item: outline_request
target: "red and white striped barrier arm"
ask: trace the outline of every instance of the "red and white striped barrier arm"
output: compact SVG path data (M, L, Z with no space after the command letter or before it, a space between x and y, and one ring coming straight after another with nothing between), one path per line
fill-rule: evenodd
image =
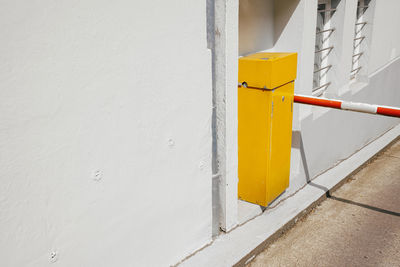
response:
M374 105L370 104L352 102L337 100L323 98L315 97L300 95L294 95L294 102L299 103L312 105L332 108L353 111L373 114L377 114L387 116L396 117L400 117L400 108Z

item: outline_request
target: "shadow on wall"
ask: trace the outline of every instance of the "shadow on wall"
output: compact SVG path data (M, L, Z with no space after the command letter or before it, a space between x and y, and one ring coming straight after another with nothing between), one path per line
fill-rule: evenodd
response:
M304 146L303 139L301 131L292 131L292 148L295 148L300 150L301 162L302 160L303 167L305 174L306 182L309 183L311 182L311 178L310 175L307 161Z
M300 1L301 0L240 0L239 5L239 55L244 55L273 48L287 25L293 13L296 9Z

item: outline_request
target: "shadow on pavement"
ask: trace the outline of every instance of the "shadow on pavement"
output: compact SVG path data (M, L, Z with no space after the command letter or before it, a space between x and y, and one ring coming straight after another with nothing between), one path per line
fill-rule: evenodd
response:
M360 203L352 201L347 199L339 198L334 196L328 195L327 197L331 199L349 204L354 205L372 210L383 213L391 215L400 217L400 213L388 210L383 209L365 204Z

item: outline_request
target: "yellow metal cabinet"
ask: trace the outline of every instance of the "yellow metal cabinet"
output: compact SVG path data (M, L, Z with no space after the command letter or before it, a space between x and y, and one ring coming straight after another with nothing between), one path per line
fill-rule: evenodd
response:
M261 205L266 206L284 191L289 186L293 104L294 81L296 77L297 53L258 53L239 59L239 83L245 85L238 88L238 114L239 178L238 192L240 199Z

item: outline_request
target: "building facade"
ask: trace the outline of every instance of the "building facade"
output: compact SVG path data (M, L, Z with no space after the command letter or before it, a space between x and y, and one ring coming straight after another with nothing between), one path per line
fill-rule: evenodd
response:
M290 0L118 1L16 1L2 0L0 4L0 182L0 266L168 266L180 263L208 244L210 248L223 235L230 235L251 219L262 214L261 207L237 200L238 171L237 116L237 95L238 57L259 51L298 52L298 64L295 93L400 107L400 36L398 32L400 2L395 0ZM279 199L289 198L322 173L337 166L389 131L400 133L398 119L294 104L290 186ZM279 217L271 216L271 220L280 221Z

